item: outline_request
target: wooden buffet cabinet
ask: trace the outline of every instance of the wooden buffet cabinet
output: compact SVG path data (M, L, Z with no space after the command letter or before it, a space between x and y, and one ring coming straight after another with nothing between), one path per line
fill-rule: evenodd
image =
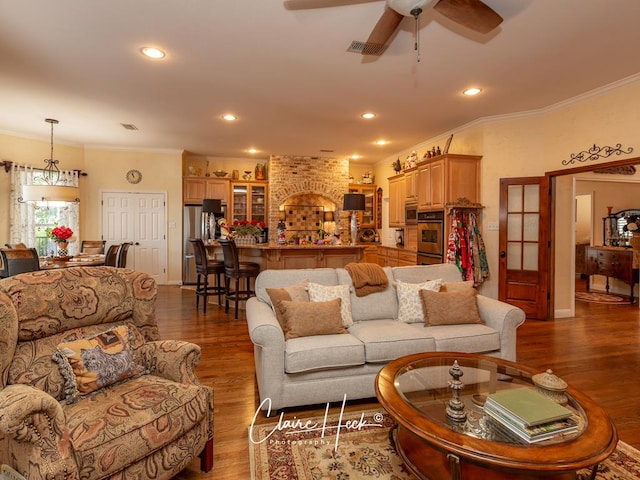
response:
M634 264L633 257L634 253L632 249L617 247L593 246L588 246L585 251L586 263L586 273L588 276L595 275L602 275L606 277L606 291L609 292L609 278L615 278L630 285L630 302L634 303L634 287L638 279L639 269ZM587 278L587 291L589 290L590 284L590 277Z

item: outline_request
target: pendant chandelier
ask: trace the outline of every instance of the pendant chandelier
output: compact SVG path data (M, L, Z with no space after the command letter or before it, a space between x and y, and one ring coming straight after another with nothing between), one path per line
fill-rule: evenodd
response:
M24 185L22 188L22 196L17 200L20 202L38 202L49 203L51 202L74 203L79 203L79 188L75 186L69 186L64 178L61 179L61 173L58 167L59 160L54 159L53 148L53 128L54 124L59 124L58 120L52 119L45 119L45 121L51 125L51 137L50 158L44 159L46 165L41 174L35 177L33 185Z

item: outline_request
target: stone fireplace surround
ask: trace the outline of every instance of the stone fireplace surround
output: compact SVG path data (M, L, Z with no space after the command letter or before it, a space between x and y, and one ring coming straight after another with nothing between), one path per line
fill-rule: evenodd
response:
M306 205L323 206L326 211L335 211L336 227L339 227L343 243L348 235L348 212L342 212L343 198L349 187L349 160L324 157L318 157L271 155L269 166L269 219L268 223L270 240L275 241L280 212L284 205Z

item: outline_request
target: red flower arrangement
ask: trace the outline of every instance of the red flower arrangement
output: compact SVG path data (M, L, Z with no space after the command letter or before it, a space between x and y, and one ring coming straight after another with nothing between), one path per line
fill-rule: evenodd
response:
M73 235L73 231L69 227L63 226L55 227L53 229L49 228L46 229L46 235L56 243L63 242L67 242Z
M234 232L236 236L243 236L250 235L257 236L262 233L262 229L266 227L266 223L254 219L250 221L246 220L238 221L240 220L234 220L233 224Z

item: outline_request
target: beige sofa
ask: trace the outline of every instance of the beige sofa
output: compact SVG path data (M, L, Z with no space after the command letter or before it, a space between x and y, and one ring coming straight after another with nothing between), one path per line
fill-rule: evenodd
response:
M434 326L425 327L423 323L405 323L398 320L397 281L414 284L439 278L448 283L461 281L460 272L454 264L384 268L389 284L386 290L361 297L355 295L350 274L344 269L329 269L268 270L261 272L256 281L256 297L249 299L246 306L249 334L254 346L255 366L261 404L259 408L268 413L287 407L342 401L345 394L348 400L375 397L374 386L375 376L387 362L408 354L431 351L455 351L487 354L510 360L516 360L516 328L526 320L524 312L516 307L481 295L477 295L477 306L483 323ZM299 284L305 280L322 285L351 285L350 301L353 325L348 328L348 334L318 335L287 339L276 317L267 288L281 288Z
M194 371L200 357L200 347L186 342L160 339L155 317L156 284L148 274L110 267L75 267L20 274L0 281L0 460L30 480L51 479L102 479L106 478L169 479L200 454L202 470L211 470L213 461L213 391L197 381ZM88 375L82 375L73 362L73 376L58 352L72 353L75 347ZM105 359L105 352L116 351L111 360ZM75 387L89 389L79 395ZM93 356L84 356L89 349Z

